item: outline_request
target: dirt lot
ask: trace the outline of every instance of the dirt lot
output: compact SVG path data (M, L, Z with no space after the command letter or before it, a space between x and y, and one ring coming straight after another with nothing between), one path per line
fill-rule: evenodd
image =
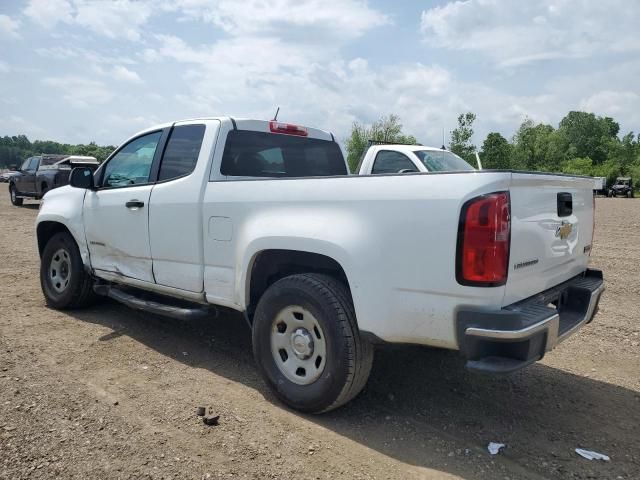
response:
M24 208L10 206L5 185L0 188L0 478L268 478L297 479L378 478L401 479L462 478L472 479L575 478L640 479L640 200L598 199L593 265L606 271L607 287L597 320L535 365L508 378L489 378L468 374L456 353L422 348L387 348L377 352L371 379L363 394L345 408L322 416L302 416L282 406L269 393L258 376L252 360L249 331L240 317L226 315L214 321L187 324L136 312L109 301L85 311L62 313L45 308L38 281L38 260L33 240L37 202L26 202ZM221 416L219 427L204 426L194 414L199 405L209 406ZM577 446L609 454L610 463L585 460L573 452ZM490 440L507 444L501 455L491 457L485 449Z

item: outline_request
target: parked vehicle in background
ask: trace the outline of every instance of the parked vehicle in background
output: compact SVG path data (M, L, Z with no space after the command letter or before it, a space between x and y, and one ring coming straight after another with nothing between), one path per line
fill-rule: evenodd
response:
M628 177L618 177L615 182L609 190L608 195L609 197L613 197L622 196L628 198L633 198L633 183L632 178Z
M266 383L283 402L298 410L317 413L337 408L357 395L368 380L375 343L415 344L460 350L472 371L492 374L513 372L538 360L565 338L593 319L604 286L602 272L588 268L594 224L593 178L505 171L476 171L453 155L416 146L404 156L415 159L405 169L429 169L435 173L399 174L405 167L384 167L386 175L349 175L340 147L330 132L278 122L218 117L183 121L149 128L126 141L97 170L74 168L69 185L47 193L35 224L41 261L40 281L47 304L58 309L86 307L95 294L108 296L132 307L180 319L210 317L217 307L241 311L251 326L254 358Z
M598 195L602 195L606 196L608 194L607 183L607 178L605 177L594 177L595 182L594 189L594 193Z
M94 170L100 165L95 157L66 155L39 155L27 159L9 179L9 191L12 204L16 206L22 205L24 198L40 199L48 191L68 184L70 173L73 167L85 166Z
M428 147L420 145L391 144L372 142L361 158L357 171L358 175L433 172L475 171L475 168L454 153L441 148Z
M8 183L12 177L19 175L19 172L15 171L8 171L0 174L0 183Z

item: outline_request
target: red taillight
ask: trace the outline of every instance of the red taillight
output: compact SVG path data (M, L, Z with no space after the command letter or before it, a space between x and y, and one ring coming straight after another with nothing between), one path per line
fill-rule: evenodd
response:
M478 286L498 286L506 283L508 272L510 237L510 201L508 192L497 192L472 199L464 204L461 212L456 259L456 277L458 282L463 285Z
M279 133L292 135L303 136L307 136L308 132L306 128L301 126L274 121L270 121L270 131L273 133Z

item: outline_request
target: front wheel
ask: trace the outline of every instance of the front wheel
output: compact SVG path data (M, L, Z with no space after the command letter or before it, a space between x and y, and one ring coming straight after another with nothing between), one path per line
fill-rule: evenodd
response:
M9 190L11 202L14 206L22 206L23 204L23 198L19 198L17 195L17 190L14 184L12 182L9 186Z
M366 384L373 362L373 346L361 337L356 321L353 305L347 288L331 276L310 273L288 276L270 286L259 301L253 321L253 352L259 369L267 384L279 399L294 409L309 413L322 413L339 407L356 396Z
M66 232L60 232L51 237L45 247L41 257L40 278L41 287L47 304L56 309L82 308L92 303L95 298L92 279L85 270L77 244L71 235Z

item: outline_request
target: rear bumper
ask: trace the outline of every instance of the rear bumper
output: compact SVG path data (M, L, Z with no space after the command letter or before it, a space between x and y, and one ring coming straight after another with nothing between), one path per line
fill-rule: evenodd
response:
M509 373L524 367L542 358L546 352L551 350L558 344L585 324L590 322L597 311L599 301L604 288L602 271L588 269L582 274L534 296L496 311L462 309L457 312L457 336L460 350L468 360L466 365L468 369L484 373Z

